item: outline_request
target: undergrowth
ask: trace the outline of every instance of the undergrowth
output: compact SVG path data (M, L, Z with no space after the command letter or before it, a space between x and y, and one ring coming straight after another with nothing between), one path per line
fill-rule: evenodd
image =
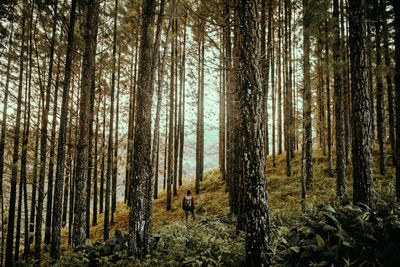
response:
M360 266L396 266L400 261L400 229L399 210L394 200L394 167L389 165L387 176L378 175L379 164L374 161L374 189L376 206L372 210L367 207L354 207L350 205L352 193L352 166L348 165L346 174L347 186L347 195L339 202L336 197L336 177L329 177L327 157L317 150L313 155L313 188L307 192L306 214L301 213L301 170L300 153L295 153L295 157L292 161L292 177L286 177L285 154L278 155L276 160L277 166L273 168L270 157L267 161L267 182L271 224L271 244L268 252L272 266ZM124 203L117 203L117 209L114 218L114 224L110 226L110 233L117 233L106 242L102 242L103 230L103 214L98 217L98 225L91 227L90 242L83 247L72 249L67 246L68 231L66 227L62 230L62 259L56 263L50 259L47 252L43 254L41 265L112 266L239 266L245 265L244 233L236 233L234 216L229 214L229 202L225 184L217 168L205 171L199 195L194 195L197 219L189 223L185 223L184 214L181 208L183 198L188 188L194 192L194 179L187 178L190 182L178 188L177 196L172 196L172 209L166 212L166 192L160 191L158 199L154 200L152 237L151 242L151 253L141 260L127 256L127 233L129 229L129 210Z

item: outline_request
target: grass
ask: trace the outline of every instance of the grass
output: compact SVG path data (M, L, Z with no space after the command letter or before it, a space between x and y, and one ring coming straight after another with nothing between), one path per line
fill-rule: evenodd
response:
M204 171L204 176L199 195L194 194L194 177L186 177L185 185L178 188L177 195L172 197L171 210L166 211L166 192L160 191L158 199L154 200L153 207L153 223L152 228L153 234L161 231L164 226L174 223L184 222L184 213L181 207L182 203L182 199L188 188L192 191L194 196L197 216L200 218L218 214L225 214L229 212L229 204L228 195L225 191L225 183L222 179L219 172L216 168ZM273 217L300 216L301 186L301 152L296 152L295 156L292 160L292 177L286 177L286 159L285 154L277 155L276 162L276 167L272 167L272 160L270 156L267 159L267 173L268 201L271 213ZM336 181L335 177L329 177L328 172L328 164L327 156L323 155L321 151L314 149L313 158L313 184L312 189L307 192L307 203L308 207L316 206L322 203L330 203L336 201ZM374 165L375 189L390 188L394 191L394 168L391 164L391 158L388 153L388 174L384 176L379 175L379 171L378 152L374 151ZM110 227L110 236L112 236L115 230L119 230L123 233L127 233L129 229L129 210L125 204L121 202L117 202L117 208L114 217L114 222ZM90 238L92 242L103 241L103 228L104 214L100 214L98 218L98 224L90 229ZM351 201L352 193L352 168L349 164L346 171L347 185L347 196ZM62 231L62 237L63 247L67 246L68 230L66 226ZM335 161L335 154L333 158Z

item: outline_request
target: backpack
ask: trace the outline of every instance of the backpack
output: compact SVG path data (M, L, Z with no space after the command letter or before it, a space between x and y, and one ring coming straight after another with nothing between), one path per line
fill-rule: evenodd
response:
M184 209L189 209L193 207L193 200L192 196L185 196L184 199Z

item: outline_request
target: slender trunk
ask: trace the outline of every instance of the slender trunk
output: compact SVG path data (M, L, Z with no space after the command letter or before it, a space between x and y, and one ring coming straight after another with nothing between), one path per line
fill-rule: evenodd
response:
M304 78L303 87L303 126L304 130L303 139L303 146L302 175L305 182L306 188L308 191L311 188L313 180L312 155L312 130L311 107L311 92L310 61L310 45L311 47L310 38L311 8L309 0L303 0L303 8L304 12L303 17L303 52L304 56L303 60L303 80Z
M75 186L75 194L73 231L73 242L75 247L84 244L88 233L88 224L89 210L87 207L87 197L90 201L90 189L87 189L88 183L90 186L89 167L90 128L92 130L91 119L91 103L95 97L92 91L92 83L94 79L95 71L95 65L97 22L97 12L99 4L96 0L86 0L85 5L85 10L86 18L84 24L85 31L84 34L84 51L82 59L82 67L79 116L79 130L77 152L77 158ZM113 111L111 108L111 115Z
M74 38L74 32L76 5L77 0L72 0L70 20L68 31L68 35L65 70L63 95L62 98L61 115L59 132L57 158L56 176L54 197L53 210L53 222L50 254L52 258L59 258L60 241L61 233L61 220L63 187L64 173L65 147L67 120L68 122L68 112L69 92L72 62L72 58Z
M92 225L95 226L97 225L98 200L98 148L98 143L99 123L99 112L101 100L101 96L100 94L96 107L97 105L96 112L96 125L94 137L94 164L93 171L94 173L93 178L94 176L93 183L93 204L92 221Z
M350 91L347 72L348 72L348 67L346 43L346 39L344 27L344 5L343 0L340 0L340 23L341 45L341 52L342 69L343 85L344 111L344 115L345 137L345 152L346 164L350 164L351 158L351 153L350 149L351 143L350 139L351 137L350 114L350 101L348 101L350 96Z
M375 38L376 52L376 66L375 70L376 84L376 108L377 130L379 146L380 156L380 174L385 176L387 172L386 153L386 128L385 117L384 95L382 75L381 52L381 18L380 12L381 5L378 0L374 1L375 19L375 28L376 34Z
M22 19L21 20L22 25L21 32L21 46L19 58L19 71L18 88L17 105L16 120L13 139L14 139L13 155L12 159L10 189L8 222L7 225L7 235L6 254L5 265L10 267L13 263L13 257L12 253L13 251L14 229L15 214L16 192L16 187L18 171L19 147L20 137L19 139L20 131L21 108L22 102L22 92L24 69L25 41L25 22L26 18L27 1L25 0L23 2Z
M97 166L93 166L93 157L92 153L93 149L93 129L94 115L95 93L96 87L95 83L96 79L96 62L97 40L100 3L101 2L95 0L89 8L93 8L93 15L92 20L88 23L90 28L90 42L91 47L90 56L93 57L90 68L91 75L90 86L90 96L89 119L89 125L88 148L88 169L87 173L86 196L86 239L89 239L90 235L90 210L91 188L92 181L91 180L93 168L97 168ZM97 179L97 170L93 173L95 174L94 179L98 180ZM98 183L93 183L93 187L96 187ZM97 157L97 154L94 155ZM97 194L97 187L96 191Z
M281 72L282 68L281 61L281 45L282 41L281 34L281 22L282 24L281 17L281 0L279 0L278 7L279 18L278 39L278 50L277 57L278 61L277 65L278 69L278 109L278 127L278 155L282 154L282 87Z
M0 190L1 212L1 249L0 266L3 266L4 256L4 237L5 233L4 228L5 221L4 214L4 202L3 187L4 167L5 141L6 137L7 125L7 111L8 107L9 85L10 79L11 55L7 55L7 62L6 79L4 96L3 105L3 114L1 127L0 146ZM13 35L13 26L14 24L12 20L11 25L9 44L10 50L7 52L10 52L13 43L12 39Z
M110 112L110 118L108 142L107 159L106 183L106 187L104 221L104 240L108 240L109 236L109 229L110 200L111 178L113 162L113 140L114 106L115 85L116 65L116 56L117 34L117 20L118 4L118 0L115 0L114 15L113 45L112 55L112 67L111 90L111 94L110 99L111 103Z
M171 200L172 196L171 187L173 179L173 141L174 136L173 133L174 103L174 74L175 70L174 57L174 38L172 38L171 47L170 77L169 100L169 126L168 149L168 164L167 187L167 205L166 209L169 210L171 209ZM174 27L172 19L170 22L172 29L172 37L175 33Z
M380 7L381 12L384 12L382 18L382 27L383 45L385 64L386 71L384 72L386 81L387 89L388 108L389 126L389 138L391 145L391 149L392 159L393 165L396 165L396 139L395 116L395 109L393 99L394 99L392 79L392 72L393 68L390 55L388 35L389 35L387 22L386 5L386 1L381 1L381 9Z
M54 116L55 112L53 112L53 120L51 134L50 154L49 165L47 197L46 211L45 236L45 241L44 239L45 244L50 244L51 219L52 211L53 189L53 170L54 164L53 160L54 154L55 129L56 116ZM57 10L58 4L56 0L54 3L53 27L52 32L52 36L50 50L50 62L49 67L48 88L49 93L51 89L52 68L54 60L54 50L56 34L57 26ZM57 104L58 103L54 102L55 111L57 108ZM57 87L55 94L59 94L58 93ZM57 72L57 79L59 76ZM47 115L49 111L47 108ZM58 64L58 70L59 68L59 62Z
M341 39L340 39L339 16L339 4L338 0L333 0L333 25L334 35L335 41L333 49L334 65L334 89L335 101L336 143L336 159L337 181L337 196L340 197L345 193L346 189L346 163L345 140L344 115L344 101L342 75L343 74L342 70L343 66L341 61L340 50Z
M400 160L399 162L400 156L400 98L400 5L399 1L393 1L394 5L394 10L395 18L394 22L395 28L395 60L395 98L396 116L395 114L396 122L396 180L396 196L398 201L400 198Z
M102 160L101 165L100 186L100 197L99 199L100 203L99 207L100 205L99 214L103 213L104 203L104 190L105 170L105 163L106 153L105 155L106 147L105 141L106 121L106 95L104 95L103 104L103 117L102 122L103 126L102 137L101 156Z
M329 166L328 168L329 176L333 178L333 166L332 147L332 143L331 122L331 107L330 86L330 70L329 49L329 41L328 24L328 20L326 20L325 25L325 61L326 83L326 92L327 96L326 98L327 104L326 102L327 108L327 134L328 156Z
M155 48L157 52L153 54L153 63L158 60L158 70L157 93L157 98L156 115L154 128L152 150L152 154L151 165L153 169L152 174L154 177L154 185L153 196L155 200L158 196L158 169L159 147L160 124L162 97L164 78L166 63L167 46L167 42L165 42L163 48L163 53L161 58L159 55L159 48ZM163 0L160 5L160 12L158 18L155 46L160 46L161 29L163 22L164 13L165 1ZM168 36L169 28L166 34L166 40ZM157 53L157 58L155 57ZM153 64L153 68L155 67Z
M120 55L121 57L121 52L119 49L118 62L118 68L117 89L117 94L116 113L115 134L115 142L113 162L112 179L112 192L111 213L111 225L114 224L114 214L116 210L116 202L117 188L118 166L118 136L119 114L119 108L120 86L120 80L121 66L121 62Z
M180 151L179 160L179 165L178 178L179 186L182 186L183 182L182 181L183 163L184 143L184 138L185 116L185 77L186 71L185 67L186 59L186 41L187 33L186 29L187 25L187 13L185 14L184 25L184 29L183 46L181 63L180 74L180 109L181 111L179 115L180 115L179 122L180 120L180 135L179 133L180 138L179 145L180 143L179 153ZM224 157L223 159L223 163L225 161Z
M11 170L10 193L10 202L8 210L7 235L6 256L6 260L5 262L6 266L11 266L13 262L13 257L12 253L13 249L14 233L15 209L16 196L17 192L17 184L19 149L19 139L21 119L22 92L22 88L24 72L24 65L25 43L25 17L27 5L27 0L23 1L22 17L21 42L21 46L19 58L19 73L18 86L17 109L17 115L15 124L14 135L14 144L12 161Z

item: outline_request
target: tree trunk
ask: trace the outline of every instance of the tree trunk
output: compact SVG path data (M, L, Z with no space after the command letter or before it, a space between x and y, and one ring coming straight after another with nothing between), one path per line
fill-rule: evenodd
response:
M377 130L379 146L380 156L380 174L385 176L387 172L386 153L386 128L385 117L384 95L382 75L381 52L381 22L382 16L380 15L381 11L380 12L381 5L378 0L374 1L375 19L375 28L376 34L375 38L376 48L376 66L375 70L376 84L376 108Z
M47 197L46 212L45 235L45 241L44 239L45 244L50 244L51 220L52 211L53 189L53 173L54 161L53 163L54 152L55 130L56 116L54 116L55 112L53 112L53 120L51 133L50 156L49 162L48 183ZM51 91L52 73L52 68L54 60L54 50L56 34L57 26L57 1L55 1L54 6L53 24L52 35L50 50L50 61L48 83L48 90ZM55 110L57 110L57 104L55 101L54 104ZM56 88L55 94L58 95L58 89ZM56 77L59 77L58 72ZM58 70L59 68L59 62L58 64Z
M84 36L84 53L82 59L82 75L80 95L79 131L77 151L77 171L75 183L74 223L73 243L75 247L84 244L87 236L87 221L86 217L90 215L86 206L87 198L91 198L87 194L88 176L88 172L90 137L89 130L92 126L90 124L91 98L94 99L91 92L92 83L94 78L95 65L97 22L97 16L98 4L96 0L85 0L85 10L86 18L84 24L85 31ZM113 133L111 128L110 133ZM110 111L112 115L113 110Z
M141 34L139 68L138 88L142 88L138 92L138 102L135 110L136 116L135 138L134 149L135 156L132 163L130 190L131 206L129 218L128 254L133 256L142 257L148 253L150 249L150 231L146 231L145 226L151 226L152 217L148 216L149 212L147 209L152 205L152 199L145 199L152 194L146 195L149 191L148 186L152 183L151 152L151 141L149 137L151 136L151 111L152 105L153 89L151 77L154 77L152 73L152 52L154 43L153 36L153 30L156 2L153 0L143 0Z
M21 22L22 26L21 31L21 46L19 58L19 69L18 90L17 103L16 120L13 139L14 139L13 154L12 158L11 175L10 185L9 210L7 228L7 236L6 253L5 266L13 266L13 257L12 253L13 251L14 229L15 214L16 192L16 187L18 171L19 148L20 122L21 116L22 94L24 67L25 43L25 22L26 18L27 1L25 0L23 2L22 17Z
M101 155L102 159L101 165L100 184L100 193L99 202L100 200L99 207L100 205L99 212L100 214L103 213L104 205L104 190L105 170L105 161L106 153L105 155L106 146L105 141L106 121L106 95L104 95L103 104L103 117L102 122L103 126L102 137Z
M307 0L303 0L303 8L304 12L303 19L303 52L304 56L303 60L303 78L304 80L303 85L304 89L303 94L303 126L304 130L303 139L303 164L302 168L303 172L303 180L305 180L306 189L308 190L311 188L313 180L312 155L312 130L311 107L311 92L310 61L310 34L311 12L310 2Z
M120 55L121 57L121 52L119 49L118 62L118 68L117 89L117 94L116 113L115 134L115 142L113 162L112 179L112 192L111 213L111 225L114 224L114 214L116 210L116 202L117 188L118 166L118 136L119 114L119 108L120 86L120 80L121 66L121 62Z
M372 149L371 144L372 138L371 127L372 121L369 113L371 109L370 104L370 93L368 89L368 59L366 53L366 30L365 9L366 5L364 0L349 1L349 23L350 29L349 42L350 48L352 91L351 89L352 103L352 120L353 138L352 142L353 170L353 204L361 203L373 208L373 186L372 163Z
M158 16L156 35L156 39L155 43L154 52L152 60L152 75L155 75L155 63L157 59L158 70L157 93L157 99L156 114L154 130L153 137L152 152L151 165L153 169L152 174L154 177L154 190L152 190L154 199L158 198L158 173L159 144L160 126L161 109L162 101L162 95L166 62L167 46L168 42L165 42L163 48L163 54L161 58L159 55L159 48L161 44L161 33L163 24L164 16L165 0L162 0L160 4L160 12ZM166 40L168 39L169 33L169 27L166 33ZM150 210L153 207L149 206Z
M340 50L341 39L340 39L339 16L339 4L338 0L333 0L333 28L335 40L333 52L334 62L334 85L335 105L336 137L336 153L337 161L336 159L337 181L337 196L340 197L345 193L346 189L346 163L345 140L344 115L344 107L343 84L342 80L343 70L342 72L343 65L341 61Z
M93 178L94 176L93 185L93 204L92 225L95 226L97 225L98 202L98 150L98 143L99 123L99 113L101 100L101 96L100 94L96 107L97 105L96 112L96 125L94 137L94 173Z
M180 126L179 130L180 130L179 136L180 138L179 142L180 146L179 151L180 155L179 156L179 163L178 178L179 186L182 186L183 182L182 181L183 163L184 143L184 138L185 116L185 83L186 79L185 78L186 70L185 66L186 60L186 47L187 29L186 31L187 25L187 13L185 14L184 25L184 35L182 55L180 73L180 114L179 123L180 121ZM223 159L224 163L225 159Z
M400 98L400 3L397 1L393 1L394 5L394 10L395 18L394 22L395 28L395 67L396 65L395 72L395 98L396 116L395 114L396 120L396 196L398 201L400 198L400 160L399 162L400 156Z
M114 15L113 45L112 55L112 68L111 89L111 93L110 100L111 104L110 111L110 118L108 142L107 159L106 184L105 200L104 219L104 241L108 240L109 236L109 232L110 208L110 201L111 179L113 164L113 134L114 112L114 104L115 86L116 64L116 56L117 34L117 20L118 4L118 0L115 0Z
M242 83L240 97L241 131L243 138L243 176L245 184L245 205L246 209L245 213L246 223L246 260L248 265L253 266L259 266L267 263L262 253L266 251L269 241L269 217L267 201L267 193L265 177L264 132L263 118L262 114L263 102L263 91L259 69L259 60L257 57L257 45L258 41L257 26L257 11L256 2L240 1L236 6L238 13L239 25L239 60L241 64L244 82Z
M172 38L171 45L170 79L170 89L169 94L170 92L169 101L169 120L168 153L168 164L167 187L167 205L166 209L169 210L171 209L171 200L172 196L171 187L173 179L173 143L174 139L173 130L174 124L173 126L174 118L174 74L175 70L174 57L174 38ZM173 22L173 19L169 21L172 28L172 36L175 34Z
M11 56L9 53L7 56L7 62L6 79L4 96L3 105L3 114L1 126L0 147L0 190L1 212L1 221L2 219L1 228L1 249L0 266L3 266L4 256L4 224L5 220L4 215L4 201L3 188L4 166L5 142L7 127L7 116L8 102L9 88L10 76ZM9 42L9 47L10 47L8 52L10 53L12 43L13 31L13 23L11 23L10 37Z
M52 233L50 254L52 258L59 258L60 255L59 251L60 247L61 227L62 200L63 192L64 169L65 153L65 145L68 116L69 89L70 85L72 58L74 38L74 31L76 8L76 4L77 0L72 0L70 20L69 25L65 69L64 84L62 100L60 124L58 142L56 176L54 197L53 210L53 216Z
M281 34L281 25L279 25L278 32L278 50L277 57L278 61L277 65L278 69L278 105L278 120L277 124L278 122L277 128L278 126L278 155L282 154L282 87L281 72L282 68L281 61L281 45L282 41ZM278 5L279 21L281 24L281 0L279 0Z
M386 70L385 75L386 82L387 88L388 108L389 120L389 137L391 145L392 159L393 165L396 165L396 139L395 116L395 109L393 100L394 96L393 91L392 76L392 72L393 68L390 55L388 35L389 35L387 22L387 18L386 5L385 1L381 1L381 6L380 10L384 14L382 18L382 28L383 44L385 63Z
M329 43L328 22L328 18L325 22L325 61L326 83L326 89L327 95L326 99L327 103L326 102L327 108L327 134L328 156L329 166L328 168L329 176L333 178L333 168L332 147L332 143L331 122L331 107L330 86L330 70L329 49Z

